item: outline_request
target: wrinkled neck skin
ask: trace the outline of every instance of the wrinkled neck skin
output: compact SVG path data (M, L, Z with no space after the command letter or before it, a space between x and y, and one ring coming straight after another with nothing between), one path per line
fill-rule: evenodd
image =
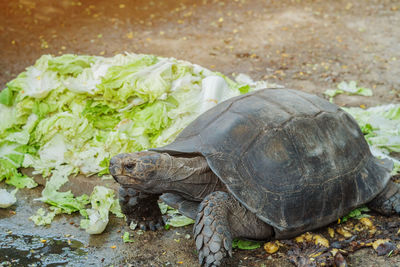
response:
M189 157L175 157L165 153L157 153L159 154L154 156L158 158L154 162L153 160L154 166L146 166L145 162L138 162L137 164L138 170L141 170L148 175L142 179L138 183L132 184L133 188L147 193L156 194L161 194L167 192L178 194L190 200L201 201L204 197L210 193L218 190L225 191L225 186L215 174L210 169L205 158L201 156ZM143 170L146 167L151 169L148 171Z

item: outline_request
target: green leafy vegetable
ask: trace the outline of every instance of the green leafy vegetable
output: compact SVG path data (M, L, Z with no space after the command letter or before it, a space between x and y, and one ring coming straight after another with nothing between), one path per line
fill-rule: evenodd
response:
M175 215L168 219L167 224L174 227L181 227L195 223L194 222L194 220L182 215Z
M191 63L170 58L133 54L119 55L109 58L90 56L81 56L68 54L58 57L44 55L8 84L0 95L0 180L19 188L37 186L32 179L23 175L19 171L21 167L34 167L34 174L41 174L49 179L40 199L55 208L48 213L40 211L31 219L37 224L48 224L57 213L70 213L78 211L87 218L81 224L92 233L99 232L107 219L108 210L117 212L117 205L110 205L111 199L107 196L108 201L93 202L85 195L76 197L70 192L60 192L61 186L68 182L68 176L78 173L89 175L96 174L107 175L109 159L118 153L139 151L168 144L173 141L179 132L203 112L228 98L256 89L258 85L232 81L220 73L216 73ZM185 225L191 221L177 217L172 225ZM86 208L90 201L93 208Z
M358 87L356 81L350 81L349 83L342 81L344 82L339 83L337 87L339 89L329 89L324 92L324 94L330 97L330 101L332 102L333 97L339 94L345 93L346 94L353 95L372 96L373 93L371 89L362 87Z
M51 224L52 221L56 215L62 213L61 209L53 207L50 207L51 211L47 212L47 215L46 212L43 208L39 208L36 213L36 214L31 216L29 219L33 221L36 225L42 226Z
M364 217L371 217L367 214L364 214L364 212L368 212L371 210L365 206L363 206L358 208L357 208L352 211L348 214L344 216L340 219L340 222L343 223L347 221L348 219L352 218L356 219L360 219Z
M355 118L363 132L366 139L370 146L372 154L380 158L390 158L394 163L393 175L400 172L400 161L389 154L395 152L400 153L400 104L390 104L369 108L370 109L352 108L344 108L344 110L350 113Z
M6 183L14 186L18 188L25 188L23 187L32 188L38 186L32 179L20 173L18 170L22 165L24 159L24 155L28 148L27 146L16 143L14 142L4 141L0 143L0 181L5 180Z
M90 197L90 200L92 208L90 209L86 209L86 213L90 219L83 219L80 224L82 228L86 229L89 234L98 234L103 232L109 220L109 212L113 213L119 217L123 217L119 204L118 200L114 198L114 190L110 189L103 186L96 186L93 191Z
M13 103L13 94L12 90L8 87L7 88L0 92L0 103L7 106L11 106Z
M246 240L238 239L234 239L232 243L232 248L238 248L244 250L251 250L256 249L260 247L261 247L261 242Z
M52 175L50 179L46 184L46 186L42 192L42 196L40 200L58 208L64 213L72 214L72 212L79 211L83 210L85 206L89 203L89 198L86 194L75 198L73 194L70 191L66 192L58 192L59 188L68 181L68 176L73 172L73 167L65 165L60 165L57 169L53 170Z
M90 68L91 64L95 62L95 57L91 56L78 56L70 54L66 54L59 57L53 58L49 58L48 63L48 68L49 70L57 72L62 75L66 75L70 74L74 76L75 76L82 73L85 68Z
M11 206L16 202L16 199L15 195L18 190L19 189L15 189L11 192L9 192L5 189L0 189L0 208L7 208Z
M131 243L129 242L134 242L134 240L130 239L130 233L128 232L124 232L123 236L122 238L124 243L129 243L127 242Z

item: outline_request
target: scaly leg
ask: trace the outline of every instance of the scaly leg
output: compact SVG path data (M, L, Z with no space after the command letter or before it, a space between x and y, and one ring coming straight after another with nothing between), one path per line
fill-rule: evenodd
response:
M400 214L400 185L390 181L384 190L376 197L369 203L366 205L370 208L384 215Z
M199 206L194 229L194 236L197 249L199 253L199 261L201 266L219 266L227 255L232 256L232 239L238 237L257 240L267 240L273 236L273 228L256 217L257 216L249 211L244 207L233 197L227 192L217 191L210 194L203 200Z

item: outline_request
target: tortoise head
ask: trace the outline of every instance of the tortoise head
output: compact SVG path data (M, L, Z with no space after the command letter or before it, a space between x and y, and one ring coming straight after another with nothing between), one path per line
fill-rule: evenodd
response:
M109 168L111 174L118 183L124 186L131 187L141 187L156 179L163 171L163 165L165 167L166 155L155 152L149 151L141 151L143 152L131 153L125 153L119 154L111 158Z

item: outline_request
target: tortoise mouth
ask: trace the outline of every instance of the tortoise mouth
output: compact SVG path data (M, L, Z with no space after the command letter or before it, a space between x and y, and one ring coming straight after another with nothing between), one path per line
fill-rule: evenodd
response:
M140 183L140 181L129 176L121 174L117 175L112 175L115 181L121 185L124 186L132 186Z

